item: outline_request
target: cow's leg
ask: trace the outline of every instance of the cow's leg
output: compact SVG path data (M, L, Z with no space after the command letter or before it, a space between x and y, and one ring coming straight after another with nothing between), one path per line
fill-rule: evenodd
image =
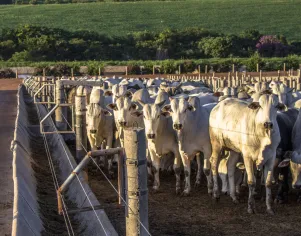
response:
M246 169L248 180L249 191L248 206L248 213L255 213L255 202L254 195L255 191L256 181L254 174L254 170L253 168L254 164L251 157L249 157L245 155L243 155L244 157L244 161Z
M160 159L156 154L154 150L150 150L150 155L152 160L152 164L154 176L153 189L155 192L159 190L160 184L159 174L160 168Z
M282 204L287 202L288 200L289 183L288 178L289 172L289 168L288 166L286 167L278 168L279 172L278 179L279 185L277 193L277 197L275 198L275 202L278 203Z
M180 176L181 172L181 158L180 154L178 150L176 150L174 156L175 154L174 165L175 166L173 166L176 178L176 194L179 194L181 190L181 180Z
M201 159L201 153L197 153L196 156L197 164L198 168L197 172L195 185L196 187L200 186L201 182L201 179L203 171L203 167Z
M191 160L187 156L181 155L182 161L184 166L185 182L185 187L183 192L183 196L188 196L190 194L191 188L190 180L191 170L191 162L190 164Z
M213 199L214 197L217 201L219 199L220 195L218 180L218 167L220 155L222 149L218 143L214 142L212 142L212 151L210 159L211 165L211 171L213 179ZM211 194L212 192L212 183L210 179L209 180L207 175L208 185L208 193ZM206 157L204 152L204 154L204 162L205 164L205 159ZM210 185L211 183L211 187Z
M237 200L236 194L235 177L236 165L239 159L239 153L232 151L230 151L230 154L227 165L228 170L229 186L230 192L230 196L232 199L234 203L238 203L238 198Z
M272 194L271 190L273 178L273 172L274 158L270 158L265 164L264 172L264 176L266 191L266 200L267 212L270 214L274 214L274 212L272 208Z
M113 170L117 168L118 156L116 155L112 155L114 156L109 156L108 159L108 167L109 175L112 177L114 177L115 171ZM112 148L113 142L113 135L111 135L107 137L106 142L106 149Z

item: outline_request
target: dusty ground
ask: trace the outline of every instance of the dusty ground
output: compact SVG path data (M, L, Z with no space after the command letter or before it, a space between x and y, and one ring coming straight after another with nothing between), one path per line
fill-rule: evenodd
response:
M0 171L1 175L0 182L0 235L11 235L11 227L13 211L13 190L12 167L12 153L10 150L10 144L13 139L13 135L15 123L16 114L17 110L17 97L16 97L18 86L22 81L18 79L0 79L0 148L1 152L0 159Z
M31 163L34 173L36 179L37 187L37 193L38 201L40 212L40 216L43 222L44 230L41 235L45 236L62 235L68 235L66 225L63 216L58 214L57 209L57 197L50 168L49 163L46 152L42 135L38 132L36 135L32 135L30 142L30 146L32 154L31 158L35 161ZM28 118L30 125L39 125L39 120L36 107L33 103L27 104ZM73 230L75 235L79 235L79 224L73 215L69 215ZM57 176L59 176L60 171L57 163L54 159L53 162L54 168ZM74 207L68 199L64 199L68 207ZM60 180L58 184L62 184ZM28 94L24 96L29 96Z
M155 194L150 189L149 198L149 228L152 235L168 236L173 235L237 235L301 235L301 205L297 204L295 195L291 193L288 205L275 205L276 216L270 216L265 213L265 202L256 199L257 214L251 215L247 214L247 201L246 188L241 198L241 203L238 205L234 205L228 196L221 196L220 202L216 203L207 194L206 186L204 185L198 189L193 189L191 196L187 197L180 197L175 195L175 177L166 173L162 176L161 191ZM90 174L90 186L104 207L110 219L120 235L125 235L124 212L117 204L117 196L106 180L102 177L100 171ZM117 181L113 180L114 185L117 186ZM92 172L90 167L90 173Z

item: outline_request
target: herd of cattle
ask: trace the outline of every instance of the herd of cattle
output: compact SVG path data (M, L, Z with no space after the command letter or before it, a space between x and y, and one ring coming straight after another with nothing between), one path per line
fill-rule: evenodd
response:
M153 177L153 188L156 192L160 186L159 172L163 169L173 168L176 178L176 194L190 195L191 187L191 163L195 158L197 165L196 186L200 185L201 177L206 174L208 191L217 200L220 196L220 186L222 192L230 195L234 203L238 203L238 195L242 184L249 185L248 212L252 214L255 210L255 203L254 199L256 178L258 172L262 173L261 181L265 186L267 212L273 215L271 187L274 183L279 185L275 202L286 203L290 186L295 189L301 188L301 112L299 112L301 93L290 89L280 82L251 82L238 87L225 87L214 91L201 81L197 82L193 81L179 82L156 79L131 79L103 78L103 86L91 88L87 86L76 87L78 95L87 95L87 110L86 115L88 139L92 150L123 145L123 129L129 127L141 127L145 128L147 148L148 168L149 175ZM110 174L117 159L113 158L107 161ZM181 175L184 171L185 178L185 186L182 193L181 186Z

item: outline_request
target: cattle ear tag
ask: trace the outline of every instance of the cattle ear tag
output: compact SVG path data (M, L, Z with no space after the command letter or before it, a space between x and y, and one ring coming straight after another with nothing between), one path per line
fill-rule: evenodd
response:
M253 102L249 104L248 107L249 108L255 110L259 108L260 108L259 102Z
M283 168L289 166L290 162L290 159L284 159L284 160L280 162L278 166L279 168Z

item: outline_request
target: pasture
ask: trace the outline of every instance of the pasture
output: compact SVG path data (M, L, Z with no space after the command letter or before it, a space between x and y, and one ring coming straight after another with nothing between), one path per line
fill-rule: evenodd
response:
M268 0L263 1L257 0L250 1L244 0L208 0L200 1L188 0L190 1L164 2L159 1L145 2L127 2L121 3L111 2L97 3L38 5L20 5L0 6L1 29L6 28L14 28L20 24L30 24L49 27L60 28L73 31L82 30L87 30L110 35L117 35L121 36L131 32L142 31L146 30L158 32L168 28L179 29L183 29L189 27L200 27L223 33L239 33L244 30L249 29L255 29L265 34L283 34L290 40L296 40L300 38L301 26L301 20L299 16L301 11L301 0L282 1Z

